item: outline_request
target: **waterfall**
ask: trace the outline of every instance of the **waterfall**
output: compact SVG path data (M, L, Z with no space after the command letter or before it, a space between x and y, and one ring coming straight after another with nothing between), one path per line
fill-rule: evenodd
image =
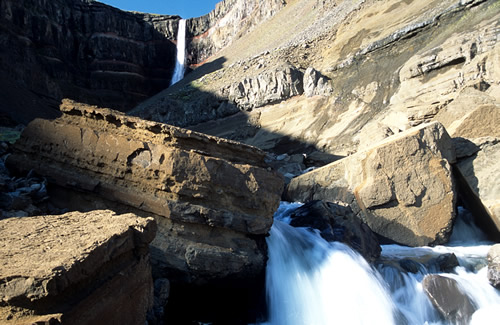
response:
M458 226L448 246L410 248L397 245L382 245L382 255L376 265L371 266L357 253L341 243L328 243L314 230L289 226L289 214L301 204L283 202L275 215L275 221L267 241L269 249L269 258L266 273L266 286L269 314L267 325L348 324L430 324L443 325L451 323L442 317L426 295L422 282L426 275L435 273L455 280L461 292L468 297L475 309L469 324L495 324L500 306L500 293L490 285L486 277L486 254L492 243L482 241L471 244L471 235L482 239L477 229L472 228L461 220L456 221ZM429 265L429 261L447 253L455 254L459 263L449 274ZM402 259L410 260L414 268L411 273L400 267ZM462 210L460 214L464 215L466 211Z
M186 48L185 49L186 42L185 38L186 32L186 20L182 18L179 22L177 37L177 48L176 63L173 76L170 85L172 85L183 79L185 70L185 66Z

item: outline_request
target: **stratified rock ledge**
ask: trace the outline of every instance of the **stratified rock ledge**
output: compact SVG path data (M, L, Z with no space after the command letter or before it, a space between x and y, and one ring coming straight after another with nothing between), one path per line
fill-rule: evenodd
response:
M158 235L153 244L153 263L163 269L175 270L177 274L182 273L189 279L211 278L224 278L232 274L243 278L261 272L264 268L266 255L265 238L272 224L273 213L278 207L284 182L277 173L268 168L264 161L265 153L254 147L159 123L147 121L111 110L65 100L61 105L62 117L52 121L38 119L29 124L14 147L14 152L5 162L9 168L24 173L33 170L47 178L49 183L83 192L129 208L116 210L105 202L100 208L112 208L116 211L130 211L135 213L156 216L159 227ZM232 263L215 263L220 260ZM88 208L79 205L77 209Z

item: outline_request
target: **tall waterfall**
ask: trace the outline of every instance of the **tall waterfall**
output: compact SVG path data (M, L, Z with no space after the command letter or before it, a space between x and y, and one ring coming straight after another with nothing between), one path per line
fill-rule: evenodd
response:
M186 33L186 20L182 18L179 22L177 37L177 48L176 63L173 76L170 85L172 85L183 79L185 70L186 48L185 49L186 41L185 37Z
M500 301L500 293L489 284L486 277L485 257L491 243L475 241L473 247L467 238L452 235L452 243L448 246L410 248L396 245L383 245L381 261L374 266L370 266L361 256L343 244L337 243L328 243L315 232L304 228L293 228L287 224L289 213L298 205L283 202L275 215L275 222L267 239L269 250L269 259L266 274L266 285L269 313L268 325L377 324L450 324L448 320L443 319L425 294L422 284L425 274L436 273L454 279L463 293L469 298L476 310L472 317L470 324L496 324ZM440 256L445 253L455 253L460 265L451 273L445 273L433 269L418 261ZM401 259L413 259L418 270L413 273L405 271L396 266ZM462 234L471 234L460 225Z

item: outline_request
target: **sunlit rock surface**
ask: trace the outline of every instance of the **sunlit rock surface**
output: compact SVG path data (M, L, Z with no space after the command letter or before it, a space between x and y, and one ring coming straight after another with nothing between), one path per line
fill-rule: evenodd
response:
M291 201L306 201L319 199L332 201L339 200L350 203L372 230L381 236L401 244L417 246L447 242L455 214L455 195L450 163L455 162L455 152L450 137L440 123L430 123L407 131L389 138L371 148L292 179L287 189L286 197Z
M144 218L131 214L118 215L108 210L98 210L88 213L71 212L61 215L53 215L17 218L7 218L0 221L0 257L2 261L0 268L0 323L5 324L30 324L34 323L51 324L67 323L76 324L138 324L146 322L146 313L153 307L153 283L149 252L149 244L155 236L156 224L152 218Z

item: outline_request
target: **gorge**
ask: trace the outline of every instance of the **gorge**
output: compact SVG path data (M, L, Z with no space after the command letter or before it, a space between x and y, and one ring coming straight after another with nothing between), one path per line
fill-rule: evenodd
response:
M500 303L500 190L496 181L500 166L500 4L494 0L387 0L328 1L314 0L221 1L211 13L195 19L125 11L92 0L7 0L0 2L0 188L0 252L3 265L0 274L0 322L54 324L333 324L494 324ZM30 260L36 267L23 267Z

